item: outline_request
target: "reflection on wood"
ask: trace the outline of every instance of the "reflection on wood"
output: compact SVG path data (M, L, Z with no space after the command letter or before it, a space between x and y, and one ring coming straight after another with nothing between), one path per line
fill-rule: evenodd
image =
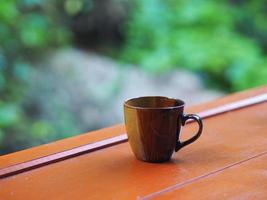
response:
M97 142L90 144L85 145L75 148L61 152L50 155L36 159L11 166L6 168L0 169L0 178L3 178L33 169L53 163L70 158L94 151L122 143L127 141L127 134L123 134L118 136L107 139ZM257 104L262 103L267 101L267 93L260 95L248 98L221 106L211 109L198 113L199 116L203 118L207 118L227 112L239 109Z

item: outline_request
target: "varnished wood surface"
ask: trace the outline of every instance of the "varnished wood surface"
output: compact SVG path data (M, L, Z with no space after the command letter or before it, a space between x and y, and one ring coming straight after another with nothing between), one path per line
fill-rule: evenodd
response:
M235 165L227 169L198 180L188 185L187 184L178 186L175 188L170 188L170 190L163 191L159 191L142 199L167 200L182 199L193 200L197 199L202 200L223 200L227 199L254 200L263 200L267 199L267 151L266 153L261 154L254 159L249 160L239 165Z
M0 179L4 178L21 173L40 167L57 162L87 153L91 152L112 146L120 143L127 142L127 134L121 134L121 135L110 137L106 139L101 140L69 149L43 156L39 158L34 158L31 160L26 161L9 166L8 167L0 168ZM267 94L265 93L259 95L232 102L213 108L203 111L197 114L203 119L214 116L239 109L251 106L257 104L262 103L267 101ZM200 136L198 135L190 139L190 143ZM188 140L178 143L181 144L188 144ZM102 133L109 129L102 129ZM187 123L192 122L192 120L188 120ZM130 145L132 140L129 140ZM200 131L198 134L202 132Z
M76 147L47 155L27 161L13 165L4 168L0 168L0 179L4 178L24 172L40 167L57 162L87 153L88 153L105 148L119 144L127 141L127 134L120 134L122 135L115 136L105 139ZM245 108L254 105L265 102L267 102L267 94L262 94L256 96L233 102L200 112L198 114L202 119L215 116L221 114L239 109ZM192 120L188 120L188 123L193 121ZM102 129L103 132L108 129Z
M67 150L99 141L120 135L125 132L125 127L121 124L110 127L98 130L83 134L78 135L74 137L69 138L42 145L32 148L13 153L5 155L0 156L0 169L21 163L36 159L53 154L55 154ZM210 109L233 102L243 99L266 93L267 91L267 87L261 87L254 89L250 90L232 94L221 98L214 101L194 106L190 107L185 107L185 112L189 113L200 112Z
M99 141L92 143L84 145L68 150L45 156L40 158L36 158L36 159L24 162L1 169L0 170L0 179L6 178L15 175L41 167L68 159L88 153L113 146L127 141L127 136L125 134L113 137Z
M267 86L263 86L263 87L256 88L239 92L228 95L225 96L212 101L196 105L190 107L186 107L185 112L188 113L197 113L223 105L236 101L244 99L251 97L257 96L258 95L267 94Z
M240 199L240 195L237 191L243 191L241 188L231 189L231 185L242 185L243 180L249 184L242 189L251 191L258 195L256 199L264 199L265 195L263 191L266 181L263 177L249 175L243 176L253 169L266 170L264 155L267 150L267 104L263 103L244 109L231 112L204 120L205 127L203 135L197 142L175 154L171 162L162 164L154 164L137 161L130 150L129 145L125 143L60 162L4 179L0 181L0 199L46 199L49 197L51 199L128 199L145 198L152 194L163 191L167 188L174 187L185 182L190 183L181 188L175 189L168 194L173 199L180 195L186 198L198 199L200 194L207 199L215 195L223 195L225 191L229 191L229 198L234 199ZM230 184L228 189L222 190L211 182L215 181L219 184L227 184L227 178L239 173L245 179L236 179ZM190 124L184 131L184 136L194 131L194 124ZM194 197L194 184L197 184L198 189ZM165 198L166 193L161 195L152 198ZM254 183L262 182L260 187ZM248 163L253 163L260 162L252 166ZM195 177L203 177L199 179L194 181ZM214 186L214 190L210 189ZM236 171L230 172L235 169Z
M98 130L83 134L78 135L74 137L69 138L42 145L10 154L0 156L0 168L4 168L13 165L28 161L42 157L52 154L58 153L67 150L75 148L84 145L90 144L99 141L103 140L120 135L125 132L125 127L121 124L119 124L114 126Z

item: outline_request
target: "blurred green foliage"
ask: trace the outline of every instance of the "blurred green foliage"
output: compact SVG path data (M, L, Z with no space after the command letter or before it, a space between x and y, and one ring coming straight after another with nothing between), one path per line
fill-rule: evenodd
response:
M204 76L208 83L230 91L245 89L267 83L267 61L266 57L267 43L267 2L262 0L244 1L246 0L221 0L217 1L209 0L183 0L179 1L171 0L135 0L135 6L132 12L126 28L127 34L126 42L122 57L123 60L141 65L144 69L154 73L159 73L177 67L183 67L198 72Z
M204 77L208 84L231 91L243 89L267 83L267 2L262 0L247 1L243 0L220 0L216 1L208 0L136 0L132 1L122 0L110 0L111 3L129 2L129 6L133 4L129 19L125 28L126 36L121 58L125 61L138 64L144 69L152 73L162 73L177 67L182 67L197 72ZM88 21L86 17L92 19L88 13L92 11L96 20L95 27L100 28L101 20L95 13L105 17L101 11L106 9L105 1L89 0L2 0L0 4L0 133L0 154L39 144L65 136L60 133L75 132L74 119L64 113L62 109L55 110L61 118L54 124L32 114L31 101L25 105L24 93L27 88L30 75L34 70L36 61L48 51L53 48L69 44L71 36L71 24L75 24L78 15L84 16L86 20L80 20L86 24L78 23L83 32L88 30ZM122 6L115 9L119 14ZM102 36L109 36L105 32Z
M66 44L69 39L69 33L59 22L57 15L49 15L50 11L48 1L34 0L2 0L0 4L0 93L1 97L0 102L0 144L2 151L10 149L15 150L24 146L32 145L46 139L48 133L53 133L52 127L48 123L31 118L26 112L22 105L22 99L23 93L27 86L27 81L31 72L34 68L33 64L36 59L50 48Z

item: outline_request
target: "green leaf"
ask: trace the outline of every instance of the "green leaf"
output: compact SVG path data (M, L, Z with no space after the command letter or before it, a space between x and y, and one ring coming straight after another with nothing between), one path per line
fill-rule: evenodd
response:
M15 124L16 123L17 123L20 118L20 109L18 109L18 107L12 104L7 104L1 103L0 108L0 127L7 127Z
M231 87L226 90L237 90L247 88L255 84L249 79L243 77L248 77L251 69L258 65L259 71L264 71L263 66L258 63L262 63L266 56L267 42L266 38L267 32L267 15L264 11L265 4L264 1L245 1L239 4L226 1L198 0L179 1L171 0L147 0L149 1L136 0L136 5L129 19L127 26L125 47L122 52L121 57L124 61L132 62L151 72L163 72L171 69L175 66L185 68L206 74L213 80L218 82L215 84L211 83L211 85L225 85ZM253 81L259 83L264 83L264 81Z
M44 47L48 45L49 38L48 35L48 29L49 25L48 20L44 17L40 15L36 14L28 14L22 19L20 27L20 37L22 42L26 47L37 48Z
M54 134L54 130L50 124L42 120L35 122L31 127L31 135L41 140L41 139L45 139L44 140L49 138L50 137Z
M66 11L69 15L74 15L78 13L82 10L83 5L83 1L81 0L66 0L64 6L64 7Z
M9 24L15 22L15 20L18 15L19 14L17 9L16 7L16 3L12 0L2 0L0 4L0 19L1 23L7 23Z

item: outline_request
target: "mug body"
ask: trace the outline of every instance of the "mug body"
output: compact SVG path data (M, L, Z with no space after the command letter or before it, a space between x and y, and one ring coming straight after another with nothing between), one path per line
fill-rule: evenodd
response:
M184 102L180 100L164 97L156 96L154 97L150 96L148 97L141 97L128 100L124 104L124 113L126 129L128 137L131 148L137 159L149 162L162 162L166 161L170 159L174 151L179 136L181 125L181 117L179 117L183 114L184 106Z

